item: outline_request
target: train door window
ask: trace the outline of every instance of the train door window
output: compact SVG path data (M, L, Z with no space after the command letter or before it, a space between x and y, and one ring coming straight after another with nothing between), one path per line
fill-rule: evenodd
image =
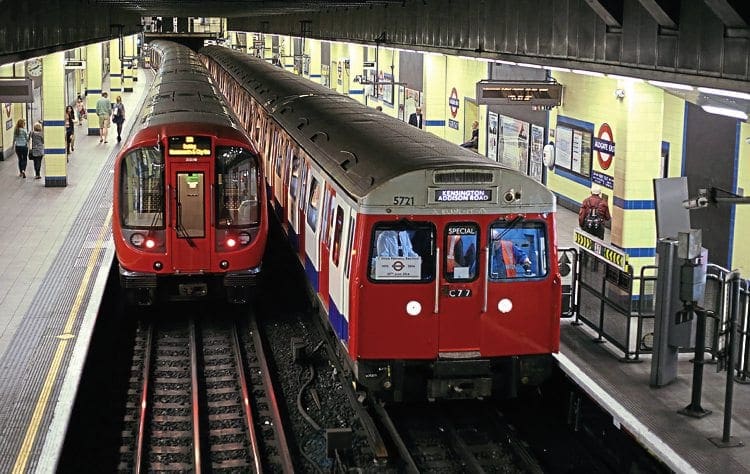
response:
M408 281L419 282L427 282L433 280L435 273L435 227L430 223L405 221L381 223L375 225L370 245L369 269L368 274L371 280L381 282Z
M490 280L518 279L542 277L548 274L548 241L544 222L536 221L523 221L519 218L506 222L502 221L491 225L489 235L490 259L489 266Z
M280 178L282 177L283 159L285 155L285 140L281 136L281 135L276 128L274 131L276 141L275 148L274 156L276 160L275 169L276 176Z
M324 193L323 208L322 226L321 233L321 240L326 246L326 247L330 248L330 217L333 211L331 206L332 202L332 195L330 189L326 188Z
M291 161L290 193L292 202L296 202L298 196L300 176L301 172L301 161L299 157L295 154Z
M177 191L176 228L178 238L201 238L205 237L205 217L204 174L200 172L181 172L177 174L176 185Z
M356 220L354 216L350 216L348 229L347 240L347 248L345 256L345 263L344 261L345 269L345 273L347 279L350 275L350 261L352 257L352 250L354 238L354 231Z
M301 164L300 167L300 172L299 183L300 187L299 194L298 206L300 211L304 210L305 202L306 202L305 198L306 184L308 172L309 169L307 164L304 160L300 159Z
M216 147L216 175L215 190L216 214L219 226L234 227L243 227L257 225L260 219L259 192L259 169L257 157L248 150L237 147Z
M164 163L162 153L150 147L132 150L122 161L121 170L120 213L122 217L122 226L126 228L164 228L164 195L165 191L164 180Z
M479 229L477 225L473 223L451 223L446 228L446 237L444 260L445 278L449 281L470 281L476 279L479 254L479 243L478 239L479 235Z
M344 212L342 207L338 206L336 211L335 226L333 241L332 258L334 265L338 267L340 254L340 249L343 232Z
M311 228L313 232L317 232L318 216L318 212L320 200L320 194L321 194L319 181L313 176L311 178L311 182L308 203L306 215L308 224Z

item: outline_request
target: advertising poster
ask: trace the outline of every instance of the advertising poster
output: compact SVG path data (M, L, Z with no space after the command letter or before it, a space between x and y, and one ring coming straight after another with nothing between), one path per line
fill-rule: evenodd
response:
M572 144L571 171L581 174L581 167L582 145L582 132L578 130L573 130Z
M571 153L573 130L569 128L558 126L556 136L557 140L555 144L555 165L570 170L571 168Z
M499 138L498 150L500 163L513 169L518 170L526 174L528 171L528 158L529 124L506 116L500 116L501 124L501 132Z
M488 115L487 148L487 157L497 162L498 157L497 153L498 137L498 114L489 111Z
M543 168L543 157L544 135L544 128L536 125L531 124L531 129L530 146L531 146L529 170L529 176L539 182L542 182Z

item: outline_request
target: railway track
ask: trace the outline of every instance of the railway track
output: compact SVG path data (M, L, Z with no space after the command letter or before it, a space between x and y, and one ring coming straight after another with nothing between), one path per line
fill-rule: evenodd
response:
M244 333L232 322L172 322L146 323L137 333L118 469L134 472L168 471L217 472L293 472L293 466L255 321L252 317Z
M430 472L503 473L543 473L542 469L530 452L497 410L488 402L462 402L450 403L386 406L375 404L376 413L389 434L401 458L401 470L410 473Z

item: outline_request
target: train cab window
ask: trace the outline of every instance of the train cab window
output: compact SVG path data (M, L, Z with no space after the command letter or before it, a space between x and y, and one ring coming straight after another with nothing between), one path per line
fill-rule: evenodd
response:
M255 225L259 223L260 212L258 191L258 160L250 151L237 147L216 147L216 177L215 190L216 214L219 220L218 225L228 227L232 226L243 227Z
M310 226L313 232L317 232L318 216L318 211L320 204L320 199L321 191L319 182L315 177L311 177L311 182L306 216L308 225Z
M472 223L453 223L446 226L446 239L444 259L445 278L449 281L469 281L474 280L477 276L479 250L479 229L477 225Z
M164 228L164 163L162 153L151 147L132 150L122 161L120 199L120 211L122 218L122 225L126 228Z
M435 268L435 230L433 225L429 223L418 223L406 221L377 224L374 229L370 246L370 253L368 274L371 280L381 282L405 281L422 282L430 281L434 278Z
M502 222L491 225L489 236L489 246L490 250L489 275L490 280L499 280L533 278L546 276L548 272L548 240L546 235L544 222L535 221L522 221L517 219L506 222Z

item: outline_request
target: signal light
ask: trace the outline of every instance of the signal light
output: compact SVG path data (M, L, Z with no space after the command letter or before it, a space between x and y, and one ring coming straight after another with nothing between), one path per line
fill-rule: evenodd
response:
M233 248L237 245L237 241L233 238L232 239L231 237L226 240L226 246L230 248Z
M145 242L145 247L149 249L151 249L155 247L156 246L156 242L152 239L147 239Z

